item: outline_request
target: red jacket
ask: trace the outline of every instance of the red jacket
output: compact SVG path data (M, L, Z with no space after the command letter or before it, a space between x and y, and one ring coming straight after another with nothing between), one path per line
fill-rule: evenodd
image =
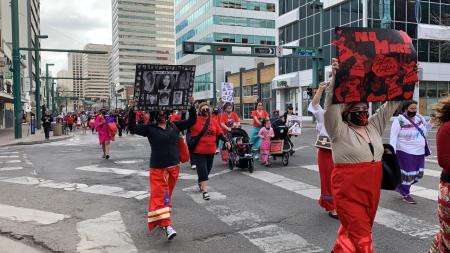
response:
M216 144L217 136L223 135L223 131L217 120L215 118L211 118L209 126L206 132L201 138L196 148L193 153L200 154L214 154L217 148ZM199 116L195 124L191 129L192 136L196 136L199 135L203 128L206 123L206 118Z
M440 126L436 136L437 152L437 156L439 165L443 170L446 174L450 174L450 141L449 143L450 137L450 121L449 121Z

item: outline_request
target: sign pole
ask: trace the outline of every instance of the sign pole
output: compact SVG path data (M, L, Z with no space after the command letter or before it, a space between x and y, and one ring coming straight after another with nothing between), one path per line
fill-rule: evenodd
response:
M217 101L216 86L216 56L217 55L213 54L213 104L215 107L217 102L216 99Z
M12 33L12 42L13 74L13 85L14 105L15 139L22 139L22 119L21 114L22 110L21 99L21 85L20 66L21 68L19 45L20 45L19 38L19 21L18 0L11 0L11 11Z

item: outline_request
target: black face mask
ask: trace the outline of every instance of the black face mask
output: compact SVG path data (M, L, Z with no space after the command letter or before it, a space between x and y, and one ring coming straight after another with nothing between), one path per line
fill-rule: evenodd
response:
M353 112L350 112L348 117L348 121L357 126L366 126L368 123L368 117L369 119L368 111L357 111Z
M417 113L415 110L414 112L408 111L407 114L408 117L415 117Z
M204 109L200 111L202 112L200 114L205 117L208 116L209 116L210 111L209 107L208 109Z

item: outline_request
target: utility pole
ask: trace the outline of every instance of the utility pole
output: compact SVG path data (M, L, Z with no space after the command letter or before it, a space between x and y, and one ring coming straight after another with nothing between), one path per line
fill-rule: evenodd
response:
M320 42L319 48L317 48L317 53L316 57L313 58L313 78L312 83L313 81L312 87L314 88L318 88L320 82L324 81L324 74L325 76L323 53L323 12L324 14L323 7L323 3L318 0L316 0L310 4L310 6L313 10L318 9L320 12L320 23L319 27Z
M52 78L51 94L52 96L52 115L54 115L56 111L55 98L55 92L54 88L55 82Z
M41 99L40 88L41 90L40 75L40 39L45 39L49 37L46 35L35 35L35 65L35 97L36 123L37 129L41 129L41 122L40 120L42 115L41 114L41 104L40 106Z
M46 88L46 107L48 111L50 108L50 96L49 79L49 66L53 66L55 65L51 63L47 63L46 66L46 82L45 80Z
M21 114L22 110L21 99L21 89L20 60L20 52L19 48L20 44L19 39L19 21L18 0L11 0L11 11L12 33L12 42L13 74L13 85L14 105L15 139L19 139L22 138L22 119Z
M217 105L217 101L216 86L216 56L217 55L213 54L213 103L214 107Z

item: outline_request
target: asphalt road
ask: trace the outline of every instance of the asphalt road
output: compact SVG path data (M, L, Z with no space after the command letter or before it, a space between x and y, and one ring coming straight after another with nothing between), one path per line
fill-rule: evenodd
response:
M216 253L235 252L331 252L339 222L330 218L317 204L320 184L315 149L312 145L316 135L315 129L304 129L302 136L293 139L296 151L287 167L283 167L280 160L272 161L269 168L257 165L253 175L241 170L229 171L226 165L216 156L210 184L211 202L203 201L197 189L195 172L184 165L173 198L173 223L179 235L169 243L159 231L148 232L146 228L149 146L145 138L130 135L113 142L110 161L101 159L101 151L95 135L79 135L67 141L29 146L17 146L0 149L0 233L4 236L18 238L30 245L45 252L212 252ZM399 194L383 191L379 210L373 230L373 236L376 252L391 253L419 253L426 252L437 229L436 203L439 168L435 162L436 157L429 157L426 166L426 175L414 190L417 205L409 205L401 201ZM435 132L431 133L430 140L431 146L435 151Z

